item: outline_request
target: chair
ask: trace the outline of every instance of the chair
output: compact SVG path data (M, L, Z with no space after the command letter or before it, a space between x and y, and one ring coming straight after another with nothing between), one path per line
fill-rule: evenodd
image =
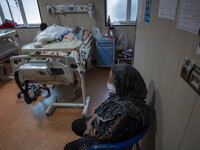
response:
M149 125L148 126L144 126L138 135L126 141L120 143L106 144L96 144L88 147L86 150L131 150L131 149L135 143L136 145L136 149L139 150L140 150L139 143L138 143L139 141L146 133L148 131Z

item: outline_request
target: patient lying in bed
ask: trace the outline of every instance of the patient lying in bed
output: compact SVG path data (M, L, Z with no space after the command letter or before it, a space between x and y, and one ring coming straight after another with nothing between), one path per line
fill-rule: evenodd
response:
M56 40L61 41L78 41L76 40L82 41L82 32L83 28L81 28L77 25L74 25L72 31L66 32L61 33L56 39Z

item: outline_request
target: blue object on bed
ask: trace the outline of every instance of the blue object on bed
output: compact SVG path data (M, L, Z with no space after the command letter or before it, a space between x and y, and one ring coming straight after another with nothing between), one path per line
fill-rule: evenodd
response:
M78 34L74 32L66 31L65 31L59 35L56 39L56 40L63 41L61 40L65 37L63 36L69 33L69 32L73 34L78 40L82 41L82 39L83 27L80 27L80 32Z
M65 34L69 33L69 31L66 31L62 33L56 38L56 40L62 41L63 38Z

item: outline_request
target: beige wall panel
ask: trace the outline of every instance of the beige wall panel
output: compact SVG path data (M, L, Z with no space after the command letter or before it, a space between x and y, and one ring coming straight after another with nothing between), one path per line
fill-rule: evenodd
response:
M176 83L173 93L172 97L171 102L169 105L169 108L166 122L165 127L164 135L163 136L164 146L164 150L176 150L178 149L180 144L181 144L181 140L185 130L190 116L197 96L195 91L180 77L176 79L175 85Z
M188 57L191 61L192 60L197 61L199 57L200 56L196 54L196 52L199 40L200 40L200 37L199 37L196 35L189 32L185 31L186 35L185 33L185 40L183 44L184 46L184 50L185 50L182 55L183 55L182 58ZM181 60L182 62L184 61L182 60Z
M193 110L188 124L180 146L180 150L192 149L193 150L199 150L200 144L199 146L200 132L200 120L197 118L199 118L200 110L200 97L198 96L194 105L194 109ZM196 55L195 63L199 68L200 66L200 64L199 55ZM200 38L199 39L200 41Z
M169 34L170 22L168 21L161 21L156 25L154 25L155 31L151 36L154 35L153 46L154 46L149 56L152 59L151 62L153 65L153 71L152 78L154 82L155 80L155 86L158 87L160 82L160 79L162 75L164 70L162 69L164 66L164 61L166 56L167 50L168 38ZM163 30L164 29L166 30Z
M145 80L147 85L150 84L150 80L153 73L153 69L154 65L152 62L152 58L149 56L155 55L155 51L154 46L155 45L154 40L156 39L152 38L152 35L156 35L154 34L157 33L157 29L155 28L154 27L154 21L153 23L150 19L150 24L144 23L144 15L145 5L145 1L139 1L138 6L139 9L138 10L139 13L137 19L136 39L138 44L136 44L135 49L135 58L134 66L140 71L143 76ZM155 11L151 11L151 19L155 13ZM143 72L145 69L145 73ZM141 13L143 14L140 14ZM143 69L140 69L141 68Z
M196 92L180 77L180 71L183 60L186 56L192 59L195 59L196 55L195 54L196 50L195 46L198 40L197 36L193 34L184 31L180 31L184 33L184 34L177 39L180 40L182 36L183 38L184 36L184 40L182 40L182 50L179 56L179 57L174 56L178 61L177 60L178 67L176 73L175 81L173 86L175 87L172 92L172 96L168 103L170 104L166 105L165 106L165 107L169 107L164 110L165 114L163 117L166 119L163 133L164 149L178 149L179 146L181 142L182 136L183 136L191 113L193 108L196 96ZM175 33L179 32L179 29L177 29L177 32L173 32L174 36L178 34ZM181 43L176 42L176 45L181 44ZM169 45L173 44L171 41ZM189 39L193 39L194 40L189 40ZM170 78L167 79L170 80Z
M28 43L33 42L33 40L36 34L40 29L39 28L29 29L23 28L25 29L18 29L18 31L19 33L22 46ZM15 41L18 43L19 43L18 38L14 37Z
M148 24L145 24L143 30L144 35L138 35L136 30L136 38L138 39L137 43L138 42L140 41L140 45L136 45L135 52L135 66L136 68L140 68L140 66L143 66L142 70L145 70L146 73L143 73L143 71L141 71L142 75L143 75L147 85L149 82L153 73L153 69L154 65L152 62L152 60L151 56L156 54L153 52L155 52L154 46L156 44L153 41L155 40L150 36L153 35L156 30L152 25L149 25L149 29L147 28Z
M160 66L160 69L158 68L157 70L162 70L162 73L160 77L160 81L159 86L158 86L161 97L163 100L162 102L164 107L163 108L163 114L164 120L163 125L165 125L166 118L168 107L169 102L171 97L171 93L173 92L177 68L180 68L180 66L178 66L179 59L177 59L181 54L182 53L184 38L184 32L182 32L174 27L174 23L171 22L169 25L170 27L171 28L165 31L171 33L169 34L168 34L165 46L163 47L164 49L164 55L162 59L163 61L163 66ZM164 33L163 37L165 35Z
M181 142L182 137L184 134L191 112L193 108L194 102L196 95L195 91L180 77L180 71L183 60L186 56L192 59L196 59L195 51L196 53L195 43L197 43L197 36L187 32L176 29L178 31L172 32L172 34L177 40L174 39L175 44L171 41L168 45L173 45L178 48L174 50L174 55L176 51L179 52L179 57L176 57L176 55L172 56L171 60L176 59L176 64L177 68L175 80L175 81L170 83L172 83L172 88L170 92L171 92L166 95L162 94L162 97L166 98L167 95L170 97L171 93L172 95L171 99L165 99L168 101L162 101L166 103L164 103L163 117L165 121L163 122L164 128L162 136L164 145L164 149L178 149L179 146ZM163 92L161 91L166 91L166 87L159 87L161 93ZM165 78L167 78L169 83L170 81L170 76L169 76ZM172 63L170 71L174 66ZM178 34L178 32L182 32L184 34ZM178 51L176 50L180 49L180 48L182 48L182 50ZM169 38L173 39L173 38L169 36ZM193 39L194 40L189 40L189 39ZM179 35L179 39L177 36ZM161 81L162 82L163 78ZM180 47L179 46L180 43Z
M47 23L48 26L53 24L52 16L49 15L46 8L46 4L51 4L50 1L42 0L38 0L38 3L40 12L41 18L44 23Z
M158 13L159 0L152 1L151 15L150 24L144 23L144 8L146 0L139 1L139 8L143 10L138 10L136 37L135 60L134 66L140 71L143 76L148 88L148 101L152 101L151 104L154 109L151 120L150 130L142 141L142 149L154 150L152 149L161 150L175 150L179 148L193 108L197 95L195 91L180 77L180 72L181 66L185 57L189 57L190 60L195 60L200 66L199 56L196 55L196 51L199 38L198 36L186 31L182 30L176 28L176 21L172 21L167 19L158 18Z
M197 118L199 118L200 110L200 98L198 95L198 97L195 104L194 109L191 116L190 121L188 124L184 137L182 141L182 143L180 147L180 150L199 150L200 146L199 148L200 131L200 119Z

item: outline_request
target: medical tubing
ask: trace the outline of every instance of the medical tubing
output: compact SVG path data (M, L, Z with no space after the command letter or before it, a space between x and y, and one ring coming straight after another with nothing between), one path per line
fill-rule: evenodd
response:
M19 74L17 70L14 74L14 77L17 85L23 94L24 96L25 101L27 104L31 104L32 103L32 99L30 98L28 94L27 85L29 83L25 83L25 91L22 87L22 85L20 81L19 80Z

